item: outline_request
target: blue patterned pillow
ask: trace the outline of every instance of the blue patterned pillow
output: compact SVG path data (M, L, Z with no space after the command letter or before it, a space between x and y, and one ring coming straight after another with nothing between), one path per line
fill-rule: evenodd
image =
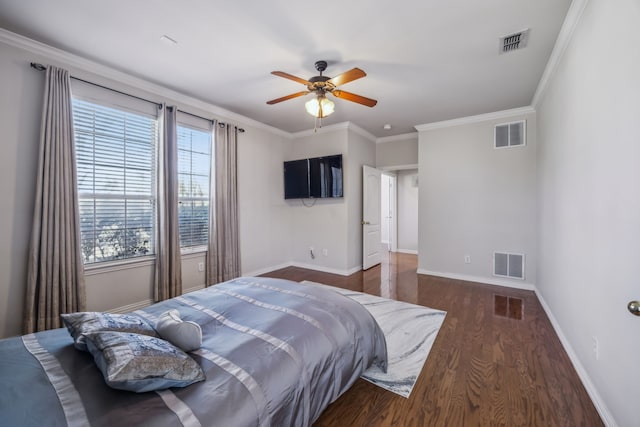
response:
M205 379L204 373L198 363L181 350L164 340L150 336L124 332L106 331L86 334L86 344L106 382L110 387L139 393L173 387L183 387Z
M92 332L103 331L114 331L129 332L152 336L158 336L155 330L144 320L139 316L124 314L118 314L98 312L79 312L75 313L62 314L61 317L70 334L74 340L74 345L78 350L88 351L85 342L85 334Z

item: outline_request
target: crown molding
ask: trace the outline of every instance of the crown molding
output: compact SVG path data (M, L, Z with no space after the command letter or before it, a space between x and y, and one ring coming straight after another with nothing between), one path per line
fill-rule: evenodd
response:
M378 166L377 168L384 171L388 171L392 172L404 170L408 170L419 169L419 164L415 163L417 164L394 165L384 166Z
M208 112L219 119L248 127L259 129L287 138L292 138L290 133L212 104L131 75L108 66L31 39L4 29L0 27L0 42L46 58L61 65L75 68L79 70L97 75L150 93L180 103Z
M508 118L526 114L535 113L535 109L531 106L522 107L506 110L471 116L420 125L416 125L415 128L419 132L431 130L483 122L492 120Z
M375 142L378 143L384 143L405 140L410 140L415 139L417 140L419 136L417 132L412 132L408 133L390 136L377 138Z
M329 125L314 129L309 129L297 132L290 133L290 138L298 138L310 136L317 134L328 133L348 129L349 122L342 122L335 124Z
M367 139L372 142L376 142L377 138L375 136L364 129L358 126L352 122L347 122L347 128L357 134Z
M298 138L310 136L317 134L327 133L342 130L350 130L357 134L364 137L372 142L376 142L376 137L362 128L358 126L351 122L343 122L334 124L315 129L310 129L302 131L297 132L290 134L292 138Z
M561 28L555 44L532 99L531 104L534 108L537 108L552 76L557 68L572 38L574 32L581 18L589 0L573 0L570 6Z

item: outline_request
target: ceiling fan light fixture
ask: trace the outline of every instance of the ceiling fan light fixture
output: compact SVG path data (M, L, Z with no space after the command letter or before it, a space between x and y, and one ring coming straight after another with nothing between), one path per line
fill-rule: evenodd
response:
M314 117L318 118L322 118L326 117L334 112L334 103L323 95L318 95L305 103L305 107L307 112Z
M312 93L314 97L305 103L305 109L315 120L314 130L322 126L322 119L328 116L334 112L334 103L327 98L325 94L330 93L337 98L356 103L369 107L373 107L377 104L376 100L365 97L338 89L337 87L366 76L365 72L359 68L355 68L331 78L323 75L327 65L327 61L317 61L315 64L316 70L321 74L312 77L307 80L298 77L281 71L272 71L272 74L284 78L303 84L306 90L268 101L267 104L272 105Z

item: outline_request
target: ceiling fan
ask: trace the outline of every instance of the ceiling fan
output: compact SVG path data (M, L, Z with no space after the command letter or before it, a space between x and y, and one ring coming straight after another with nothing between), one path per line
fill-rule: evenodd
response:
M369 107L373 107L377 104L376 100L368 98L338 89L337 87L366 76L365 72L358 68L354 68L346 72L332 78L322 75L327 67L327 61L317 61L314 66L320 74L307 80L292 75L281 71L273 71L271 74L298 82L306 86L307 90L282 97L266 102L271 105L312 93L317 95L305 104L307 112L317 118L323 119L334 111L334 104L325 95L330 92L335 97L349 101L358 103Z

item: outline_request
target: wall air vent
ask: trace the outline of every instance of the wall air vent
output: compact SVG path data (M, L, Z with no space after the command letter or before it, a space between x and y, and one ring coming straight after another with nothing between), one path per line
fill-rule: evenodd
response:
M524 261L524 254L519 254L494 252L494 270L493 274L496 276L500 276L519 279L524 279L524 270L525 266Z
M494 129L494 148L504 148L522 146L526 145L526 121L518 121L514 122L497 124Z
M529 29L528 29L512 34L504 36L500 38L500 53L505 53L524 48L527 44L529 36Z

